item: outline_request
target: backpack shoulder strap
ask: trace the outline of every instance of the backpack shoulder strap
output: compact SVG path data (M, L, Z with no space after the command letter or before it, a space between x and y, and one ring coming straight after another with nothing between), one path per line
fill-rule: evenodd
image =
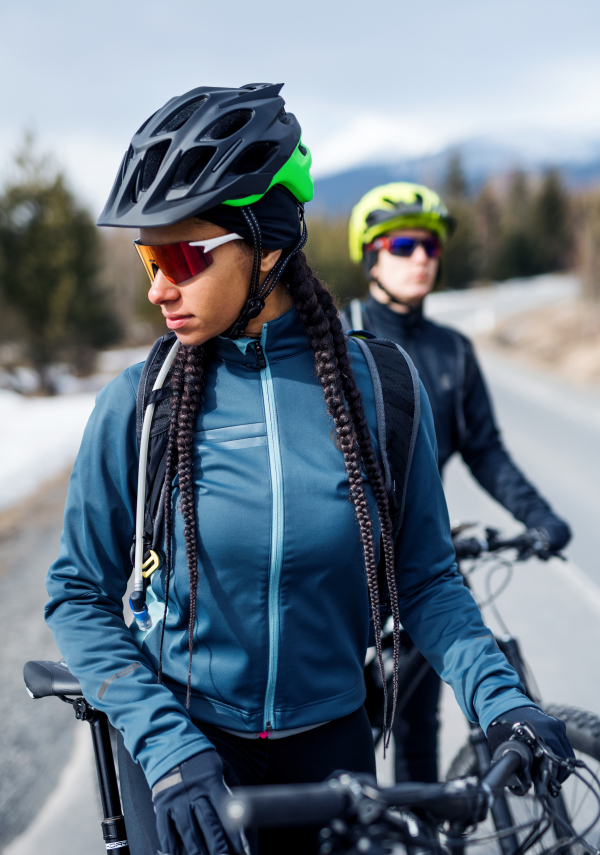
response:
M172 370L170 370L161 389L153 393L153 388L162 367L176 340L175 333L169 333L155 342L144 364L138 388L136 403L136 429L139 446L141 441L144 418L148 405L154 402L155 406L151 427L147 456L144 521L144 560L148 557L150 549L155 549L162 518L162 504L160 500L164 479L170 410L171 382Z
M152 389L162 366L176 340L175 333L171 332L156 340L144 364L138 388L136 404L136 431L139 444L141 438L144 416L146 408L152 399ZM154 415L152 431L152 435L164 431L168 426L169 407L167 391L170 387L170 377L168 377L163 387L165 391L159 398Z
M374 389L379 445L383 464L386 490L390 501L390 509L395 537L399 533L403 519L408 481L420 419L420 394L418 374L408 354L397 344L381 339L356 337L355 340L363 353L370 371Z

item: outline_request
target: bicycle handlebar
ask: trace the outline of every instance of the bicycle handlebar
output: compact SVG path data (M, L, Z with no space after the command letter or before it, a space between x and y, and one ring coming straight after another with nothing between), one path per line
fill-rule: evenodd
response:
M529 748L521 742L512 739L497 750L501 757L478 784L470 780L460 779L438 784L402 784L383 789L362 782L360 778L348 773L342 773L338 778L316 784L236 788L225 804L226 818L234 828L266 828L306 826L323 826L340 816L357 815L363 822L373 820L388 807L401 807L425 811L439 820L461 820L468 824L483 821L492 800L492 790L503 787L515 773L531 769L533 757Z
M456 554L458 559L477 558L484 552L490 553L515 548L521 556L528 556L534 554L547 558L552 554L560 554L552 551L535 531L525 531L515 537L502 539L497 530L487 527L485 538L464 538L456 537L452 539Z
M323 783L233 788L233 797L226 800L226 816L233 826L240 828L274 828L313 825L325 825L338 816L345 814L351 803L351 790L335 779Z

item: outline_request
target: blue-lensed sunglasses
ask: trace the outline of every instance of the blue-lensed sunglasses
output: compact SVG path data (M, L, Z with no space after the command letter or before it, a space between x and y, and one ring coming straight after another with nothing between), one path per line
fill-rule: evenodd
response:
M418 246L422 246L428 258L440 258L442 247L439 239L435 236L424 238L415 238L406 236L394 237L396 238L384 237L378 238L370 244L365 247L365 251L377 251L381 249L386 249L393 255L403 257L410 257Z

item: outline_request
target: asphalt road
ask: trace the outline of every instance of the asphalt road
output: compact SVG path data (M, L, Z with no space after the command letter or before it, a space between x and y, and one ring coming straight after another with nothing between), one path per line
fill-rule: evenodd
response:
M61 773L72 757L75 734L89 726L76 721L71 708L57 699L32 700L26 693L22 677L23 664L30 659L59 660L60 654L43 620L43 610L47 597L44 585L46 570L57 555L68 474L64 473L14 510L0 515L0 624L2 628L2 644L0 648L0 734L0 850L31 825L59 783ZM86 840L87 818L98 816L99 800L88 771L79 764L72 777L76 786L90 795L77 806L78 836L82 843ZM56 833L57 853L71 850L65 845L71 820L61 815ZM51 855L54 846L52 837L43 836L35 851ZM98 848L73 848L84 855L105 851L100 837Z
M572 564L531 562L516 567L511 584L499 600L501 614L521 642L545 700L573 704L600 713L600 683L597 679L600 642L600 568L598 559L600 504L600 396L566 387L485 353L482 358L508 448L519 464L559 512L571 522L576 536L568 552ZM67 849L90 855L104 851L99 829L99 810L87 726L74 721L69 707L53 700L30 701L23 688L21 667L30 658L58 658L58 653L42 619L45 571L57 552L66 482L64 478L47 487L11 517L0 517L0 615L3 630L0 657L2 744L0 752L0 850L7 855L61 855ZM451 518L498 526L507 531L519 529L512 519L475 485L460 461L453 461L447 470L446 485ZM444 770L466 735L466 726L450 692L445 692L443 701L442 766ZM462 320L470 318L469 333L483 328L481 295L460 294ZM562 280L544 284L548 294L520 296L518 308L568 296L565 290L574 286ZM507 290L486 295L486 312L497 319L511 312L515 297ZM440 318L456 311L444 294L445 303L433 307ZM493 615L486 614L491 626L497 625ZM388 764L380 768L385 782ZM482 591L484 575L475 585Z

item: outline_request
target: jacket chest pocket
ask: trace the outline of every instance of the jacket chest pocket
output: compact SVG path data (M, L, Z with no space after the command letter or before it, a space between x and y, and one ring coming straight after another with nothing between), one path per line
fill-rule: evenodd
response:
M237 425L196 432L194 436L194 442L197 450L201 451L202 447L217 446L221 449L241 449L262 446L266 446L267 442L266 425L260 422L251 424Z

